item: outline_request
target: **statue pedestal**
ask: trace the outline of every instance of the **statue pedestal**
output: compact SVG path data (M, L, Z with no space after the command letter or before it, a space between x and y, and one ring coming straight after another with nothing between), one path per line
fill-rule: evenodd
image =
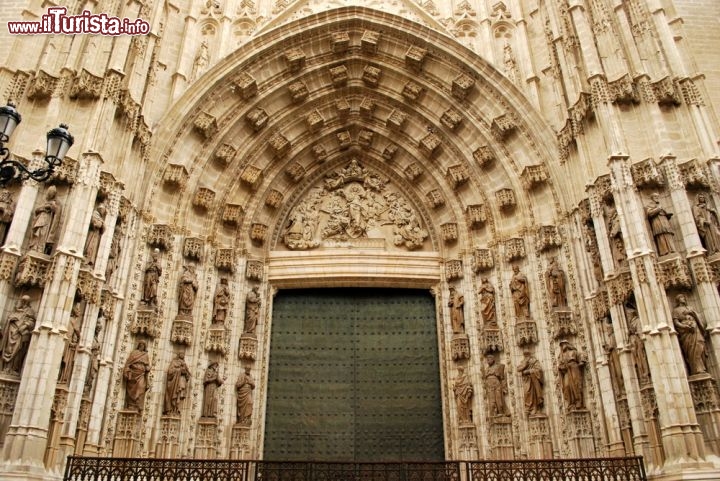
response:
M11 423L19 387L20 382L19 378L11 377L5 373L0 378L0 440L4 440Z
M515 326L515 333L517 341L517 345L521 347L532 344L536 344L538 342L537 331L537 327L535 321L531 319L525 319L521 320L517 319Z
M245 360L249 360L254 361L257 355L257 338L255 334L243 333L240 338L239 345L239 350L238 355L239 359Z
M17 265L15 273L14 282L15 287L30 287L35 286L40 288L44 287L45 281L48 276L48 271L51 262L49 256L35 251L31 251L21 258Z
M567 418L567 422L570 430L570 434L569 438L574 457L581 458L595 455L595 448L590 414L588 410L583 409L571 411L566 414Z
M528 420L529 432L530 432L529 441L528 457L531 459L551 459L553 456L553 450L548 419L544 414L534 414L529 416Z
M514 459L514 447L512 427L512 422L510 416L498 416L490 419L490 437L491 455L492 459Z
M220 354L224 356L227 352L226 339L226 331L223 325L217 324L210 327L206 341L205 347L206 351Z
M553 311L552 318L554 338L559 339L575 335L577 332L577 328L574 322L572 312L566 308L558 308Z
M460 424L459 429L459 459L477 459L479 455L479 451L478 449L476 428L474 424L465 422Z
M469 339L467 334L463 333L459 334L454 334L451 341L451 347L452 359L456 361L470 358L470 352Z
M198 422L197 434L195 444L194 457L200 459L215 459L217 456L218 441L219 437L218 428L218 421L214 418L208 418L202 417Z
M690 389L697 416L698 422L703 433L706 445L710 449L717 455L720 455L720 394L718 391L718 387L713 378L707 373L701 373L689 377L689 381Z
M112 457L135 457L137 448L139 444L141 419L141 413L133 410L120 410L118 414L112 453Z
M179 432L180 434L181 421L179 416L165 415L161 417L160 436L156 445L155 457L160 458L171 458L178 457L179 447Z
M135 317L130 327L130 332L134 334L143 334L151 338L155 338L158 334L159 317L156 310L147 306L142 306L136 310Z
M172 343L183 345L190 346L192 341L193 325L191 317L178 315L173 322L170 339Z
M237 423L232 427L230 451L230 459L238 460L243 459L251 459L251 453L250 438L251 428L250 426L238 424Z

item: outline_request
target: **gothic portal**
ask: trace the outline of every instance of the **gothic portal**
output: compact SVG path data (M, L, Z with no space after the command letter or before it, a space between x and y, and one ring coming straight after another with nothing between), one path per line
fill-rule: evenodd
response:
M720 478L720 291L720 196L718 3L713 0L422 0L135 0L127 2L60 1L69 16L83 11L149 22L149 35L17 35L0 31L0 89L24 117L6 147L28 166L42 165L41 134L64 121L76 138L67 159L47 183L16 182L0 188L0 435L4 479L59 479L67 455L157 458L276 459L287 457L401 460L410 454L393 450L400 441L419 458L449 460L567 458L642 455L650 478L666 480ZM48 5L20 0L0 6L3 20L40 21ZM321 442L303 451L287 437L291 433Z

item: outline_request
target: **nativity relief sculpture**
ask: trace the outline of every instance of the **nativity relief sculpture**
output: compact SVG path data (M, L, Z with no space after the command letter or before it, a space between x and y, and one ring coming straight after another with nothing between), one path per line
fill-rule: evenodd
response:
M282 233L282 241L289 250L305 250L336 242L348 242L354 239L386 239L398 248L413 250L421 248L429 234L423 227L420 217L406 198L389 183L388 179L370 171L354 159L345 167L338 169L326 176L321 187L314 187L291 211Z

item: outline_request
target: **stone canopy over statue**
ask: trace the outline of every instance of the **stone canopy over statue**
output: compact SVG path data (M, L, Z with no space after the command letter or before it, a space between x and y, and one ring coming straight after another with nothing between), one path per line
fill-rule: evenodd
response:
M282 233L282 241L289 250L305 250L337 242L345 242L363 238L380 238L388 240L394 246L403 249L413 250L422 248L428 233L423 227L421 220L415 209L402 194L389 183L388 179L370 171L354 159L346 166L326 175L322 186L313 187L296 205L290 212Z

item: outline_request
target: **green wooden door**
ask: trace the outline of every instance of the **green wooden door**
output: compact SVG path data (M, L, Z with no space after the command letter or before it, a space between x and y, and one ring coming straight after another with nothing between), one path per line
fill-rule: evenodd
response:
M427 291L400 289L306 289L302 290L281 290L274 300L270 357L264 456L265 460L370 461L439 461L444 459L442 418L434 299Z

